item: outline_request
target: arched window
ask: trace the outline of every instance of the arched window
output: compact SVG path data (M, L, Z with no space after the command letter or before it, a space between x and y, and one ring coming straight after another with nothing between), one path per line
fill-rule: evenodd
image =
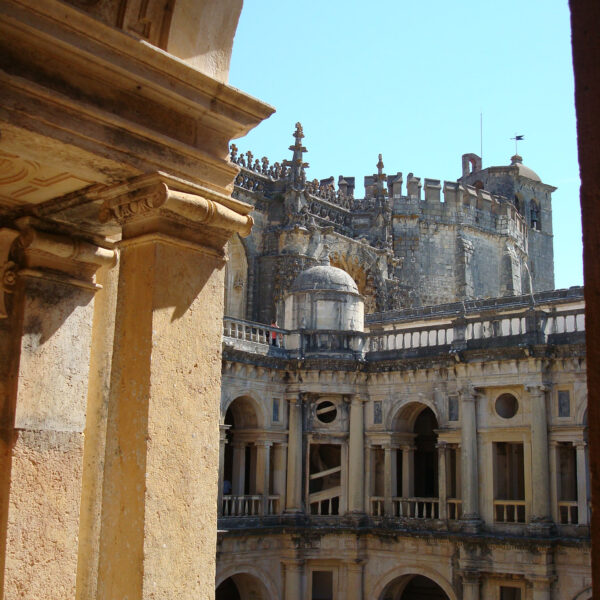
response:
M530 225L533 230L541 231L541 225L539 203L533 198L530 205Z

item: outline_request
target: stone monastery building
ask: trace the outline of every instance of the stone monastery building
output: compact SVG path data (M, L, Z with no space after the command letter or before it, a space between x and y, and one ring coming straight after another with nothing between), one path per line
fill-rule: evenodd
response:
M354 198L355 177L307 181L302 126L296 125L291 159L272 165L232 146L231 159L241 167L233 197L253 206L254 226L249 238L232 237L226 274L221 411L217 599L266 600L590 600L591 594L584 305L582 287L554 291L551 193L555 190L514 155L509 165L484 168L478 155L463 155L461 176L455 183L386 173L380 155L376 174L365 177L365 198Z

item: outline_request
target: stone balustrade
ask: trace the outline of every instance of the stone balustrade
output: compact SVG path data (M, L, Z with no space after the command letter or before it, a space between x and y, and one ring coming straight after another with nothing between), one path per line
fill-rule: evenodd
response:
M329 330L311 331L307 330L289 331L258 323L225 317L223 334L226 343L237 346L239 341L272 346L272 335L276 334L276 346L282 349L286 348L286 339L293 339L294 343L287 346L300 349L293 352L301 356L324 353L337 353L346 358L369 360L369 355L394 352L413 355L434 350L450 352L472 348L479 348L486 344L503 345L522 345L560 342L560 336L585 333L584 309L582 307L561 312L550 312L543 309L516 310L490 318L460 314L451 319L445 319L445 323L426 324L418 327L403 326L401 322L387 325L384 331L356 332Z
M399 518L422 519L439 519L439 498L399 497L394 497L392 500L392 516Z
M270 495L266 496L260 495L223 495L222 517L239 517L256 516L273 515L279 513L279 495Z
M494 519L496 523L527 523L527 517L526 500L494 500Z

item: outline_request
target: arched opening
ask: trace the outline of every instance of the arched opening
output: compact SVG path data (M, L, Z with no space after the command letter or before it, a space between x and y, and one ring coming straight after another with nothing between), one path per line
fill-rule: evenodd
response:
M247 573L239 573L225 579L216 589L215 600L270 600L270 596L264 584L256 577Z
M360 294L364 297L364 308L365 314L370 314L382 310L382 307L378 306L377 299L377 293L375 281L370 271L364 267L363 262L356 256L351 256L336 252L330 254L330 265L341 269L348 273L356 283Z
M436 444L437 444L437 435L435 431L438 427L437 420L433 412L430 408L425 408L418 416L414 424L415 444L414 464L415 480L414 492L416 497L431 498L438 498L438 464Z
M448 596L439 585L432 580L422 575L406 575L395 579L386 587L379 600L449 600Z
M228 259L225 269L225 293L224 312L225 316L235 318L242 319L246 319L246 313L248 286L248 263L244 247L237 233L229 240L227 248Z
M227 409L224 420L226 428L226 438L221 479L223 501L221 509L222 516L245 516L261 514L265 508L265 497L268 493L272 478L271 446L261 439L261 420L255 400L247 396L241 396L233 401Z
M540 212L539 204L536 199L532 199L530 203L530 226L533 230L541 231L541 227Z

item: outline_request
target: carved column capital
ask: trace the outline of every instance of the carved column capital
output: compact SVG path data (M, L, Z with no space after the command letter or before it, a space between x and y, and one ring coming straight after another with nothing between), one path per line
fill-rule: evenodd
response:
M548 387L541 384L531 383L525 385L525 389L530 396L541 396L545 394L549 389Z
M165 236L193 243L200 243L220 251L232 233L237 233L243 237L249 235L254 221L249 214L252 207L211 189L181 181L159 172L137 177L113 187L107 188L98 194L103 201L98 217L102 224L114 220L122 226L124 240L151 235Z
M11 253L11 249L15 239L19 236L19 232L15 230L7 228L0 228L0 318L6 318L8 315L8 307L6 301L6 295L13 293L16 282L16 263L9 259Z

